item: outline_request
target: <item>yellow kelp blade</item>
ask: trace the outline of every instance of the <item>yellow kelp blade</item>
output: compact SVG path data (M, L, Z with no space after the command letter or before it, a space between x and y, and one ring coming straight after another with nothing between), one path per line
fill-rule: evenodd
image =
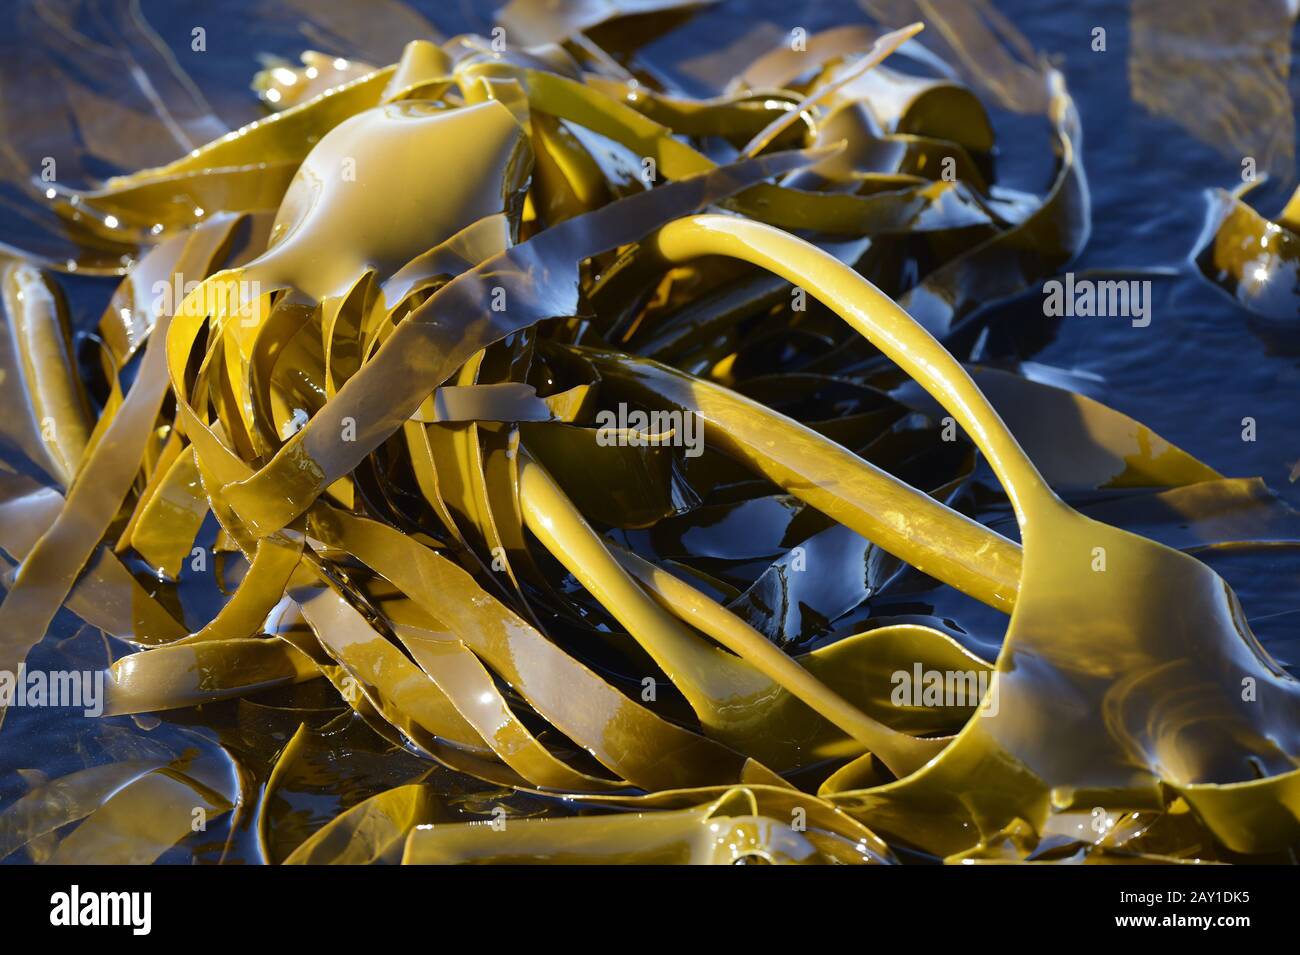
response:
M60 292L50 279L29 263L0 254L0 361L9 372L0 377L0 398L9 410L0 432L65 489L70 485L80 465L91 433L90 409L81 379L75 371L67 313Z
M73 586L65 605L88 623L120 639L137 644L163 643L185 636L185 628L148 592L108 547L102 545L88 560L86 568ZM24 560L41 537L51 526L65 505L64 498L55 489L41 486L23 477L0 471L0 548L17 563ZM11 571L6 562L4 578L10 584L17 569Z
M168 308L158 315L140 369L122 406L84 464L59 516L33 547L0 608L0 668L15 670L31 646L38 642L121 505L137 473L140 459L161 407L168 386L164 339L175 303L158 302ZM154 265L167 277L175 270L207 275L217 257L228 251L232 230L238 225L239 217L221 217L186 235L166 242L155 250L156 263L142 262L139 269L147 276Z
M579 260L636 240L666 220L731 194L750 183L803 164L811 157L785 154L751 160L622 200L587 215L568 220L454 278L401 324L345 388L284 445L269 463L252 476L224 489L224 494L248 528L260 536L275 531L303 512L324 489L348 472L415 413L429 393L475 352L515 331L547 318L574 314L577 310L576 284L563 281L560 274L575 273ZM511 303L509 311L482 313L479 303L497 296ZM545 289L531 278L540 260L551 268ZM355 441L339 441L345 432L355 435ZM480 316L466 326L466 315ZM484 104L483 109L501 109L494 104Z
M89 816L116 792L165 765L165 758L151 760L124 760L80 770L34 788L0 813L0 860L25 846L49 836L64 826Z
M992 368L971 367L969 373L1047 481L1058 491L1104 488L1174 487L1218 480L1222 475L1135 419L1082 394ZM928 415L945 415L938 403L911 381L892 392L893 396Z
M908 775L939 754L947 743L947 739L922 739L909 736L873 719L789 657L741 619L686 583L626 551L613 550L614 556L630 574L661 602L665 608L736 654L865 746L899 777ZM772 724L786 721L769 711L763 715ZM832 645L847 650L853 644L850 638Z
M131 229L144 235L189 227L215 213L261 210L277 207L287 185L313 143L336 125L359 111L375 107L394 67L388 67L326 91L303 104L252 123L196 149L167 165L108 180L100 188L83 192L59 190L55 206L63 214L112 234Z
M460 639L518 691L536 711L617 774L643 789L656 789L728 779L735 780L747 771L746 761L736 753L670 723L624 695L485 592L458 566L393 528L330 509L315 508L308 533L326 543L344 549L388 579L426 611L444 621Z
M840 733L867 745L900 776L914 771L943 749L944 741L917 741L876 722L789 660L781 652L723 608L667 575L656 576L653 568L633 563L630 575L539 465L526 460L520 474L520 496L525 522L531 531L632 635L687 698L707 734L784 772L816 760L849 754ZM665 602L683 617L681 622L637 587L632 574L667 590ZM691 624L713 637L733 653L714 647L692 632ZM839 733L828 733L822 719L838 726Z
M813 834L799 829L797 820L784 821L760 815L754 795L746 789L732 789L712 803L693 809L566 818L451 825L437 824L417 827L407 839L403 864L495 863L610 864L825 864L875 861L866 846L838 837L815 839Z
M773 183L761 183L746 189L724 203L737 211L784 228L854 235L898 234L987 224L990 218L976 206L960 202L953 212L930 216L932 210L940 209L944 197L963 193L964 184L939 181L865 195L800 190ZM674 179L698 175L718 167L709 157L673 136L671 130L630 107L583 84L552 72L522 68L493 60L469 64L457 71L462 84L485 76L511 79L523 86L534 109L577 124L618 143L638 156L644 156L665 178Z
M812 430L726 388L647 360L600 351L583 351L598 369L620 383L627 383L650 400L664 401L701 419L705 442L722 450L805 501L927 573L1001 610L1014 606L1020 578L1020 551L1013 542L966 518Z
M313 661L291 643L278 639L277 638L210 639L195 643L179 642L128 655L115 662L108 672L105 709L109 715L151 712L190 706L244 695L317 677L319 673Z
M246 809L254 814L260 859L270 865L285 861L301 848L323 863L327 852L348 852L354 823L362 820L352 810L359 809L377 823L383 821L378 813L369 813L363 808L374 796L376 806L391 807L419 784L444 794L443 802L425 801L432 813L411 823L442 819L441 807L455 803L455 793L501 792L493 786L462 777L412 753L399 742L374 733L366 718L352 711L334 715L319 711L269 708L256 715L264 733L270 724L284 729L262 767L261 778L245 793ZM402 846L398 838L391 862L399 859ZM348 834L341 839L337 837L341 829ZM313 852L308 844L321 846Z
M254 76L251 86L263 103L273 110L280 111L313 99L328 90L374 72L374 65L362 61L331 56L315 50L305 50L300 55L301 66L292 66L286 61L276 59L264 60L266 66Z
M763 265L810 289L910 374L948 410L984 452L1014 506L1025 549L1020 593L987 696L997 704L983 709L938 758L907 779L843 797L867 820L919 846L947 855L1020 818L1037 831L1049 813L1091 803L1109 808L1142 808L1162 805L1161 782L1175 788L1238 783L1237 799L1271 822L1269 831L1251 830L1249 842L1217 816L1205 818L1218 837L1237 851L1262 851L1291 843L1300 832L1293 780L1300 774L1300 684L1269 658L1252 635L1231 589L1211 569L1187 555L1079 515L1054 495L968 374L918 323L862 278L819 249L761 224L708 215L676 222L657 239L667 258L681 260L706 253L735 255ZM915 812L923 821L905 836L900 822Z
M231 806L222 796L184 776L159 770L145 775L121 789L60 842L49 861L56 865L149 865L183 838L206 827L208 820L230 810Z
M462 642L418 636L409 629L398 633L404 645L424 671L437 683L503 762L512 767L535 786L566 792L615 790L624 787L624 783L583 773L572 768L550 752L511 711L508 702L496 688L490 672Z
M1049 118L1055 131L1058 166L1056 177L1043 201L1017 224L940 267L900 298L899 304L932 333L943 338L983 305L1016 294L1045 276L1057 272L1083 248L1091 229L1086 180L1081 158L1082 138L1080 118L1059 71L1048 69L1045 79ZM1036 255L1028 258L1021 253L1024 248L1034 248Z
M408 832L420 825L427 824L436 813L436 797L426 784L409 784L380 793L337 817L301 844L284 860L284 864L296 865L345 864L366 864L400 861Z

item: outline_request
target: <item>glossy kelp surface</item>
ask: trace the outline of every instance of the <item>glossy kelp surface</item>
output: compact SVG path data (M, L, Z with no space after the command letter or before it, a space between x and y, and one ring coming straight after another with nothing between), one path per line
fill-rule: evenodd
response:
M1300 837L1300 685L1257 641L1232 589L1209 565L1216 555L1300 541L1300 519L1260 482L1226 477L1133 419L1085 395L954 358L989 304L1014 299L1067 267L1091 229L1079 114L1059 71L963 12L942 15L938 41L900 8L738 61L710 96L694 95L649 69L638 48L683 26L703 3L546 4L517 0L500 12L501 33L444 38L403 7L385 15L410 40L401 50L326 6L316 28L359 37L351 56L274 61L253 82L264 117L104 177L57 183L29 198L44 222L60 221L63 260L13 241L0 270L7 417L0 508L6 594L0 609L0 671L99 674L105 695L94 715L3 697L15 786L0 810L0 852L10 861L360 863L890 863L905 859L1084 861L1285 859ZM1241 291L1249 267L1285 268L1288 216L1270 224L1232 200L1198 259L1208 276L1266 315L1286 309ZM1037 195L997 184L1001 154L987 106L1037 120L1051 173ZM93 331L77 335L61 285L76 271L123 273ZM21 744L55 732L69 745L42 764Z

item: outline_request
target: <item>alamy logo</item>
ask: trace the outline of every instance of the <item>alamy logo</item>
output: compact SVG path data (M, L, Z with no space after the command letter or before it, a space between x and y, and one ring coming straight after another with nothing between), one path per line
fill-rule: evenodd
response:
M1063 282L1055 278L1044 283L1044 315L1048 317L1109 317L1130 318L1132 327L1145 327L1150 324L1151 284L1150 280L1106 280L1076 279L1074 273L1066 272Z
M25 664L20 664L16 673L0 669L0 707L49 707L82 709L85 716L96 717L103 713L105 671L28 670Z
M998 710L997 689L989 670L937 670L925 669L920 662L915 662L911 671L897 670L890 676L894 687L890 698L893 705L899 707L979 707L982 716L996 716Z
M686 457L699 457L703 452L702 421L695 413L677 410L669 411L658 410L649 412L630 408L621 402L616 410L601 410L596 415L597 432L595 438L600 447L621 446L639 447L656 446L684 447Z
M134 935L148 935L151 930L151 893L146 891L118 892L81 892L78 885L73 884L68 892L57 892L51 896L50 924L54 926L130 926Z
M237 314L245 323L257 320L257 304L262 294L260 281L213 279L203 282L188 280L179 272L173 275L171 281L159 280L152 285L153 300L150 305L154 313L170 315L180 314L190 318L224 314Z

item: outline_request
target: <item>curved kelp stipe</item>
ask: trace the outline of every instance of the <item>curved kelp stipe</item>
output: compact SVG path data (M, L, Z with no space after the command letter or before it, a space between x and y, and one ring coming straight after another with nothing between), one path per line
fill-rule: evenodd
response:
M344 548L395 585L428 614L444 620L458 638L495 671L505 677L538 713L574 740L582 740L592 756L636 786L657 789L729 776L738 780L746 768L744 759L664 720L627 698L479 588L471 576L452 562L387 526L349 516L328 507L314 509L309 531L326 545Z
M604 376L702 419L705 439L783 488L925 572L997 608L1010 611L1019 588L1021 559L1017 545L936 501L814 431L722 387L652 362L610 353L584 352Z
M707 215L666 226L656 240L665 257L682 262L706 253L739 256L783 274L831 306L939 401L983 451L1014 506L1025 550L1021 587L989 692L997 701L969 723L940 758L913 776L882 787L835 797L880 830L915 839L918 846L945 856L968 848L1020 820L1039 831L1049 813L1095 805L1122 810L1163 806L1162 784L1209 808L1202 819L1235 851L1256 852L1284 847L1300 832L1295 780L1300 777L1300 684L1273 661L1253 637L1232 591L1209 567L1179 552L1079 515L1054 495L966 372L919 324L860 277L814 246L760 224ZM1270 819L1267 831L1224 825L1221 806L1226 802ZM906 836L912 814L927 816L942 804L941 823ZM1067 737L1069 748L1052 743Z

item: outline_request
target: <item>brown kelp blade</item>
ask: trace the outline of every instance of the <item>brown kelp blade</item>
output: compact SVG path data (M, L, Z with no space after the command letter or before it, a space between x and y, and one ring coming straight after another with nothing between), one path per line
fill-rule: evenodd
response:
M425 396L473 353L513 332L547 318L576 314L578 307L575 278L561 279L566 271L576 277L577 264L583 259L639 238L660 223L731 194L751 183L806 163L815 157L798 154L754 159L623 200L577 219L569 220L453 279L397 329L375 356L301 431L297 432L262 470L224 491L234 508L253 531L262 535L283 526L414 413ZM449 322L441 316L474 314L478 302L491 299L499 287L513 310L486 314L467 328ZM337 437L348 429L344 419L351 419L355 441L341 442ZM540 288L533 277L544 268L548 284ZM380 382L385 383L382 407L375 397ZM394 383L402 383L402 393L393 394Z
M657 239L666 256L680 260L707 252L738 255L798 279L892 358L946 408L982 448L1013 502L1024 542L1021 589L984 707L940 757L912 776L863 797L862 810L879 798L905 814L951 788L960 775L984 766L978 788L966 791L980 808L948 817L978 824L957 839L984 838L1018 818L1040 827L1049 807L1066 811L1083 801L1126 809L1160 805L1160 782L1182 792L1194 807L1200 785L1240 784L1237 799L1272 807L1274 827L1247 840L1212 816L1205 820L1232 849L1249 852L1285 847L1300 831L1293 784L1300 773L1300 684L1268 656L1252 635L1233 592L1214 571L1185 554L1081 516L1054 495L968 374L913 318L828 254L762 224L701 216L672 224ZM932 851L954 852L935 832L924 832ZM1058 730L1073 741L1068 748L1050 743Z

